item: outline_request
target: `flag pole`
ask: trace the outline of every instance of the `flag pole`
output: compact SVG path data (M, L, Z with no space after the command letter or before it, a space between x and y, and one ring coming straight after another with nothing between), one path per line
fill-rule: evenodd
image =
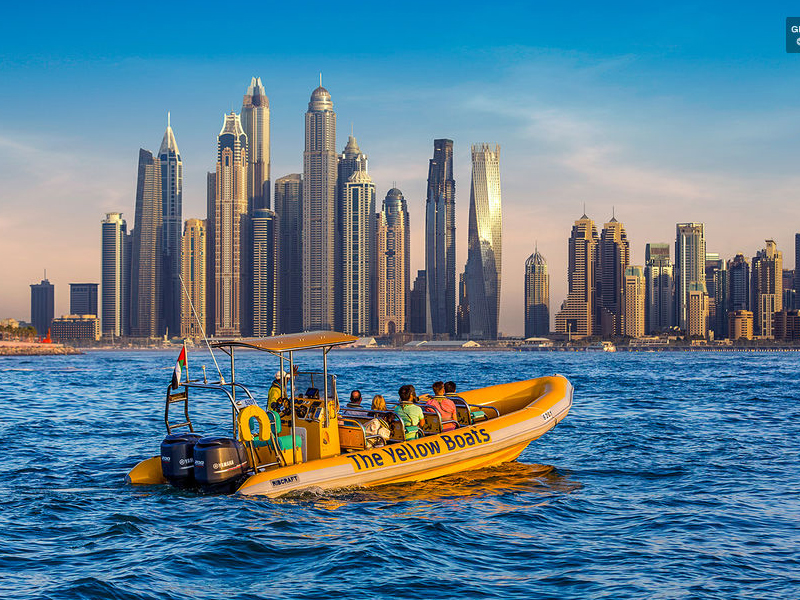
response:
M181 274L178 274L184 292L186 296L199 327L200 327L203 337L219 375L221 384L225 384L224 378L209 343L203 326L197 314L187 290ZM188 360L187 362L187 380L188 378Z

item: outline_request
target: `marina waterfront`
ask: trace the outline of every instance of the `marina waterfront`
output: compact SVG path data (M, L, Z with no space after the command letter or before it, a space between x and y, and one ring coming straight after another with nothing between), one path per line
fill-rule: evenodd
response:
M800 412L796 353L662 353L359 351L331 351L328 367L339 376L340 397L359 387L367 398L379 392L394 402L399 385L412 382L421 394L434 379L455 380L461 390L560 372L575 385L574 405L568 419L529 447L514 464L417 484L302 495L275 500L198 495L165 487L125 486L124 475L142 457L156 454L164 433L163 402L177 352L91 351L79 356L7 357L0 362L1 431L6 456L0 463L0 594L15 599L64 598L174 599L264 598L795 598L800 587L798 467ZM277 364L260 354L237 352L237 380L253 384L256 398L264 398ZM219 434L201 423L226 422L222 397L197 394L192 401L200 434ZM206 352L189 352L191 376L215 367ZM299 354L301 367L314 361Z

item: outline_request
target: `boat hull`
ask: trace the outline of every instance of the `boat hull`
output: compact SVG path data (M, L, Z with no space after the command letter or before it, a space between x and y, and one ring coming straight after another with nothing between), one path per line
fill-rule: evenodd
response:
M556 426L569 412L572 402L572 385L562 376L553 376L483 388L460 394L468 403L495 406L500 410L501 416L467 427L418 439L262 472L249 477L238 490L237 494L273 497L303 490L316 489L324 490L349 487L367 487L394 483L423 481L460 472L493 466L516 459L531 442ZM508 406L522 406L503 415Z

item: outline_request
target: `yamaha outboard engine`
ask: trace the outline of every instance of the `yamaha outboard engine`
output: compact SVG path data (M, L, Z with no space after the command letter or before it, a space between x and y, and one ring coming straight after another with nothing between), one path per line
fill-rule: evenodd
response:
M188 488L195 486L194 471L194 459L193 454L195 444L201 439L200 435L192 433L169 434L161 443L161 463L163 476L174 486L181 488Z
M248 459L246 450L243 444L233 439L222 437L205 437L198 441L194 447L194 477L201 489L208 492L232 492L236 490L243 480L248 469Z

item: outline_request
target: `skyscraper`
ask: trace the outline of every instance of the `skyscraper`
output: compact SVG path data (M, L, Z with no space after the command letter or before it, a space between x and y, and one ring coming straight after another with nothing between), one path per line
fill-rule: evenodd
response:
M599 239L594 221L584 215L574 223L568 245L568 295L556 317L556 331L570 336L583 337L594 335L595 281L597 265L599 261L598 250Z
M250 296L243 292L243 265L248 257L242 255L242 247L247 248L246 242L249 236L249 225L247 211L247 177L246 159L247 141L238 115L232 112L225 116L223 126L218 136L218 151L216 177L215 210L215 245L214 256L215 278L215 335L220 336L238 336L242 334L243 313L250 314Z
M162 304L163 228L163 206L161 165L148 150L140 149L139 156L135 214L135 226L133 232L131 266L131 301L130 305L131 335L138 337L158 337L164 334L163 321L161 317Z
M101 328L103 335L118 336L127 334L129 293L126 284L126 279L130 283L130 274L126 277L125 268L129 263L125 256L128 236L126 223L121 213L107 213L101 225L101 291L102 301Z
M547 263L544 256L539 252L537 246L534 253L525 261L525 338L547 336L550 330L549 309L549 279Z
M599 251L600 261L598 280L597 301L598 305L597 314L601 335L606 336L622 335L622 315L623 311L622 300L624 281L624 274L630 260L630 247L624 226L612 216L611 221L605 224L601 234Z
M206 334L210 336L215 334L216 313L215 306L216 295L215 290L216 268L215 264L216 232L215 218L216 214L216 173L208 172L207 177L207 207L205 225L206 223L206 287L205 291L206 305Z
M302 331L302 259L301 224L302 178L300 174L291 174L275 180L275 211L278 217L279 239L278 247L279 257L279 297L278 301L279 313L279 331L283 333L293 333Z
M241 111L241 124L247 138L247 188L248 210L251 214L253 210L270 207L270 113L269 100L266 94L260 78L253 77L244 96Z
M342 234L343 331L352 335L365 335L370 333L372 317L372 285L374 264L373 247L375 216L375 186L366 170L359 169L350 176L345 186L345 199L342 215Z
M368 166L367 156L361 152L354 136L350 134L343 153L337 156L337 182L335 220L335 273L334 291L335 297L335 313L334 330L344 330L345 326L344 302L345 292L345 268L346 256L343 244L345 238L344 229L346 214L352 214L352 208L348 206L348 200L346 196L346 188L351 176L356 172L360 170L367 172Z
M773 240L768 239L764 249L759 251L752 261L751 305L754 309L754 335L773 338L773 314L782 310L782 252L778 251L776 244Z
M713 330L715 339L723 339L727 334L728 327L727 312L727 273L725 267L725 261L721 259L718 253L710 253L706 252L705 271L706 288L708 296L709 329Z
M252 298L253 306L253 335L257 337L271 336L278 334L278 250L277 246L278 226L276 213L270 209L261 208L253 211L251 219L252 225L253 264L252 268L253 278L253 294Z
M321 86L312 93L305 118L305 138L302 219L302 281L303 329L308 330L331 330L335 323L335 235L336 231L335 206L337 171L336 138L335 134L336 118L330 93Z
M690 337L699 337L706 338L708 334L708 296L706 292L704 282L692 282L689 286L687 298L687 321L686 334Z
M700 223L677 223L676 228L675 261L674 275L675 293L675 324L683 331L688 331L689 307L689 295L690 288L696 291L702 289L705 293L705 266L706 246L704 236L704 225ZM700 306L696 301L695 305Z
M499 160L500 146L496 145L493 151L488 144L472 145L472 176L470 200L468 239L468 256L466 268L467 290L470 309L470 337L482 339L494 339L498 338L502 258L502 223Z
M434 139L434 156L429 162L426 209L425 260L427 279L426 290L427 318L431 324L428 333L453 335L455 331L455 184L453 176L453 141L448 139Z
M620 334L632 338L642 337L645 333L645 293L646 289L644 271L641 266L627 266L624 271L621 320Z
M77 315L92 315L99 316L98 309L98 283L70 283L70 314Z
M206 323L207 308L206 303L206 260L207 254L206 221L198 219L188 219L185 223L182 241L182 277L183 281L181 299L181 336L196 339L201 338L207 328Z
M457 321L457 326L456 330L458 339L468 339L470 334L469 311L469 301L468 297L466 271L462 271L459 275L458 288L458 302L456 319Z
M727 262L728 280L728 312L745 311L750 311L750 266L748 261L742 253L738 253L735 257Z
M39 284L31 284L31 323L36 330L39 336L46 336L54 317L54 287L46 277L46 272L45 277Z
M794 309L800 309L800 233L795 233L795 260L794 279L795 301Z
M426 321L427 303L427 296L426 292L427 278L424 270L418 270L412 289L409 295L409 324L408 331L412 333L422 334L426 333L427 327Z
M161 315L163 322L161 328L176 336L181 330L181 287L179 275L182 267L181 262L182 195L183 169L181 157L170 122L169 112L168 123L158 154L160 167L162 202L162 282Z
M646 333L651 334L667 330L672 326L674 313L673 302L673 268L670 258L669 244L663 243L647 243L645 250L645 311Z
M387 193L378 217L377 232L377 279L378 291L377 295L378 335L388 335L406 331L406 326L410 280L410 226L406 202L401 191L393 187Z

